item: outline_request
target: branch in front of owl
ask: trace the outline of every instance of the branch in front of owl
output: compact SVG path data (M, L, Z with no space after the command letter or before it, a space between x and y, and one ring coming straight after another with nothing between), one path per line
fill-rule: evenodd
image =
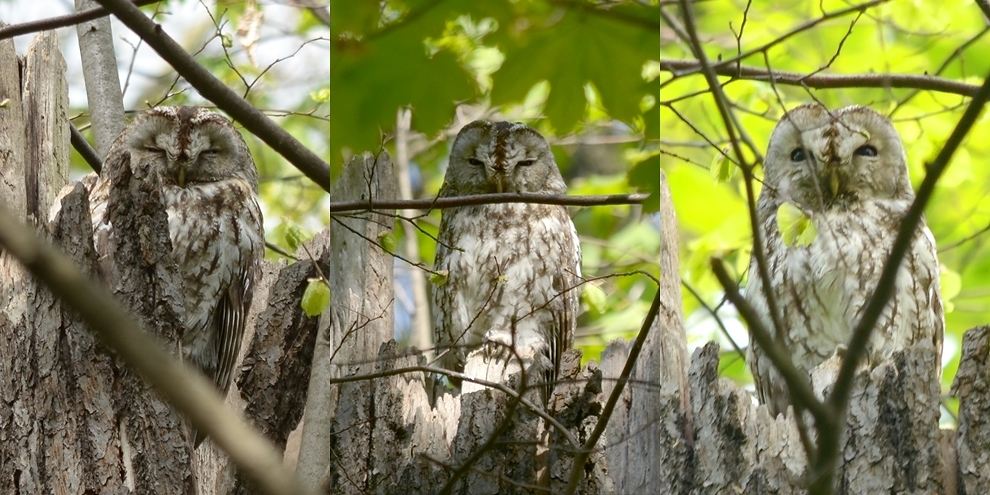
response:
M628 356L621 372L593 430L582 447L575 455L573 466L565 493L574 494L583 476L585 463L597 444L607 425L623 391L632 374L632 370L637 362L650 330L659 314L662 290L658 290L637 336L629 350Z
M934 191L935 185L946 169L953 155L980 116L984 105L990 97L990 74L987 75L979 91L970 102L963 115L935 159L926 167L927 173L917 191L915 200L907 212L899 229L888 259L884 266L878 286L865 308L861 320L855 328L833 389L828 400L833 410L844 411L847 406L857 365L865 353L867 343L883 309L892 296L899 267L906 255L916 231L920 225L924 210ZM831 455L833 462L838 455L839 434L820 436L819 453Z
M516 203L527 203L572 206L596 206L634 204L642 204L650 195L643 193L608 195L572 196L564 195L547 195L528 193L494 193L441 198L407 200L373 201L352 201L330 202L329 209L331 216L346 212L383 209L383 210L402 209L439 209L487 204Z
M736 282L728 273L721 259L713 257L710 262L712 270L725 292L726 298L734 305L748 325L753 336L760 346L765 349L769 358L781 373L794 400L795 405L799 402L815 417L816 424L820 424L819 419L829 417L829 412L815 396L808 378L796 368L788 355L774 340L769 330L763 326L761 320L752 307L739 291Z
M77 313L84 323L145 379L158 393L183 414L195 419L196 428L210 429L209 434L230 456L241 470L268 493L306 493L292 474L282 466L281 456L264 437L226 407L212 384L198 372L165 351L117 301L105 288L84 275L68 256L37 238L32 229L20 223L4 206L0 204L0 246L11 256L19 261L63 303Z
M330 165L303 145L295 138L219 80L189 54L157 24L130 2L126 0L98 0L102 5L144 41L184 79L203 96L282 156L324 190L330 193Z
M712 257L711 264L714 273L725 291L725 296L736 308L748 325L752 336L766 353L783 378L788 389L795 412L794 417L802 445L810 464L820 457L808 431L803 415L804 410L809 411L814 418L816 427L820 429L825 423L820 418L828 416L828 410L814 395L810 383L805 375L799 372L787 353L776 344L751 305L745 299L739 291L735 281L727 272L721 259Z

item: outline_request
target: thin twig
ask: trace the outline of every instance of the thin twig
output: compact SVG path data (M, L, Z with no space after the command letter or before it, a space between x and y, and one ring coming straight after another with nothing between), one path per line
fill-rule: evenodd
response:
M819 74L810 76L806 73L787 71L771 71L761 67L749 66L722 66L712 68L717 75L731 77L740 80L748 80L768 82L772 79L775 83L821 89L830 88L899 88L927 90L973 97L979 91L979 86L944 78L925 75L901 74L873 74L833 75ZM700 63L696 60L670 59L661 59L660 66L661 70L673 73L678 77L684 73L692 73L698 70Z
M659 313L663 291L658 285L656 294L639 333L630 350L624 366L604 407L594 429L580 450L575 454L567 487L564 493L570 495L575 493L585 471L585 464L588 458L595 448L609 421L635 365L651 328Z
M463 206L504 203L526 203L573 206L591 206L637 204L643 203L648 197L646 193L606 195L574 196L562 195L558 196L528 193L499 193L495 194L484 194L453 197L406 200L376 200L372 202L365 200L330 202L329 209L331 216L345 212L371 210L420 209L439 209Z

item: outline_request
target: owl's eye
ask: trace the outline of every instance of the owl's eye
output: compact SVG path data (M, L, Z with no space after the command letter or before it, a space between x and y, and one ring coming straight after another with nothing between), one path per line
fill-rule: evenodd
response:
M145 149L150 152L155 153L162 153L164 150L155 146L146 146Z
M475 158L469 158L468 161L471 165L480 166L484 165L482 164L484 163L480 160Z
M200 153L207 156L214 156L220 153L221 152L217 149L207 149Z
M518 162L517 165L520 166L527 167L525 166L530 166L534 164L536 160L531 159L529 160L523 160Z
M855 150L855 154L861 156L873 157L877 156L878 152L874 146L870 145L863 145Z
M804 149L799 147L791 151L790 157L791 162L801 162L806 160L806 154Z

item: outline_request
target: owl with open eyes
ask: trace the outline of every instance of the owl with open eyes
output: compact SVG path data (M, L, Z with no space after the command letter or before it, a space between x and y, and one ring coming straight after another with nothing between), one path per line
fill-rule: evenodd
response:
M565 206L522 203L503 203L454 207L443 210L433 270L446 274L446 281L433 287L432 298L437 352L441 367L461 371L469 353L479 350L509 359L520 357L526 369L536 370L544 400L548 398L558 373L562 353L572 345L578 309L578 285L581 274L581 251L577 234ZM534 193L563 196L567 189L547 142L538 131L522 123L475 121L465 126L455 137L440 197L450 197L491 193Z
M771 284L768 288L760 278L755 256L751 262L745 295L763 324L787 351L798 369L811 375L812 369L834 355L841 355L875 290L903 218L915 198L908 174L905 152L898 134L888 119L866 107L852 106L832 111L816 103L802 105L785 114L772 133L765 161L763 187L758 200L757 216ZM864 359L870 369L899 350L924 340L931 341L940 357L944 325L935 240L923 221L898 272L894 292L873 330ZM760 347L751 339L749 362L759 399L775 414L785 411L790 403L783 378ZM812 238L786 240L781 231L787 228L777 216L784 209L800 212L814 227ZM775 330L766 294L774 295L782 327ZM940 362L932 362L932 374L940 376Z
M172 257L182 278L185 315L182 336L182 355L211 379L222 394L226 394L239 350L265 244L261 211L257 200L258 182L257 171L245 141L226 118L205 108L160 106L140 113L112 143L100 175L89 187L95 246L100 256L112 256L113 216L129 212L109 212L112 175L121 167L129 166L136 176L159 185L167 216ZM204 438L201 433L194 439L197 447Z

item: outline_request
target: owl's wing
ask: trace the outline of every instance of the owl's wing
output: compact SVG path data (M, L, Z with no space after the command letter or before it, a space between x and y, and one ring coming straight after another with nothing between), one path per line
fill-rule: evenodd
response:
M217 368L215 376L215 382L222 395L225 395L229 387L233 368L239 351L250 306L253 292L252 284L254 265L252 264L234 277L230 286L222 296L213 317L216 329L217 347Z
M564 228L567 232L561 240L561 269L558 280L552 285L560 287L562 301L561 310L555 314L553 323L556 327L551 334L554 338L550 339L547 351L549 360L552 365L547 377L547 386L544 397L545 401L549 399L559 375L562 354L573 346L574 334L578 312L580 307L579 297L582 259L580 242L575 228L564 206L558 210Z
M232 376L232 371L238 355L250 306L253 293L252 283L254 276L255 265L251 262L246 269L240 271L233 279L228 289L222 294L212 318L211 324L216 328L215 332L217 356L217 368L213 374L216 385L222 396L226 396ZM198 447L206 437L204 432L193 429L194 446Z

